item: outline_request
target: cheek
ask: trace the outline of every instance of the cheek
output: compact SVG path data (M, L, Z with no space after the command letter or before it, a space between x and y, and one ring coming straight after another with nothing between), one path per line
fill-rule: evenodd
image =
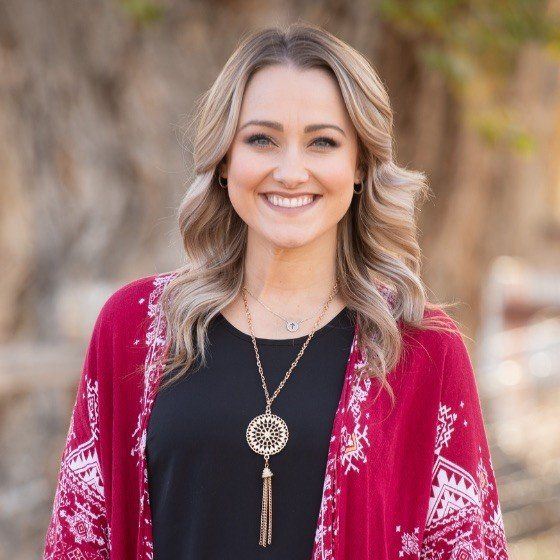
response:
M317 175L327 184L343 188L353 184L355 167L356 163L355 155L346 150L340 150L335 156L326 158L320 162L316 169Z
M270 164L263 155L257 154L240 147L233 150L230 157L230 164L228 170L228 182L236 186L236 188L248 191L252 190L260 184L265 179L267 174L270 170Z

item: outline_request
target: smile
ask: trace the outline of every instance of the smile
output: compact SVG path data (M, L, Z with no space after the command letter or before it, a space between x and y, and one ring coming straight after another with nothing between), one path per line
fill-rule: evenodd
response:
M260 194L261 198L264 200L268 207L281 212L290 214L299 213L316 205L317 201L322 196L318 195L305 195L298 197L284 197L274 194Z

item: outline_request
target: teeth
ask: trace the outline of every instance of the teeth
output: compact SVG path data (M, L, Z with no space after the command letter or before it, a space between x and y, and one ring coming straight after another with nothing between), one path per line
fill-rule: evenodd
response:
M277 195L266 195L268 200L274 205L284 207L297 207L307 205L313 201L313 196L311 195L294 198L289 198L281 197Z

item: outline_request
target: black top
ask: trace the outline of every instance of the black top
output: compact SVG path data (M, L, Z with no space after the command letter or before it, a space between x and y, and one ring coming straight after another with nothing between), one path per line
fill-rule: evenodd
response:
M320 507L328 450L334 417L340 398L354 332L353 314L345 307L329 323L318 329L285 385L272 404L272 411L286 421L290 437L283 450L269 459L272 476L272 543L266 547L259 546L259 538L264 458L253 451L246 441L246 427L254 417L264 412L266 403L250 335L239 330L219 314L209 327L208 367L189 372L187 377L157 393L148 425L146 452L153 528L154 560L310 560ZM256 339L269 394L273 394L307 338L306 335L291 339Z

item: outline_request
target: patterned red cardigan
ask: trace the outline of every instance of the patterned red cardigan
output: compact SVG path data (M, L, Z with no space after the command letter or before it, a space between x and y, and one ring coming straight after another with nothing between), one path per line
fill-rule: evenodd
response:
M311 560L411 559L472 560L508 558L504 528L474 373L465 345L457 333L412 330L405 333L406 352L389 376L397 401L393 411L385 389L374 402L379 382L354 375L361 359L356 329L339 403L334 420ZM52 515L45 538L44 559L93 560L147 560L153 558L152 530L145 451L146 432L164 355L165 323L158 300L163 288L176 272L142 277L120 288L108 298L98 315L86 354L58 476ZM381 291L390 305L390 293Z

